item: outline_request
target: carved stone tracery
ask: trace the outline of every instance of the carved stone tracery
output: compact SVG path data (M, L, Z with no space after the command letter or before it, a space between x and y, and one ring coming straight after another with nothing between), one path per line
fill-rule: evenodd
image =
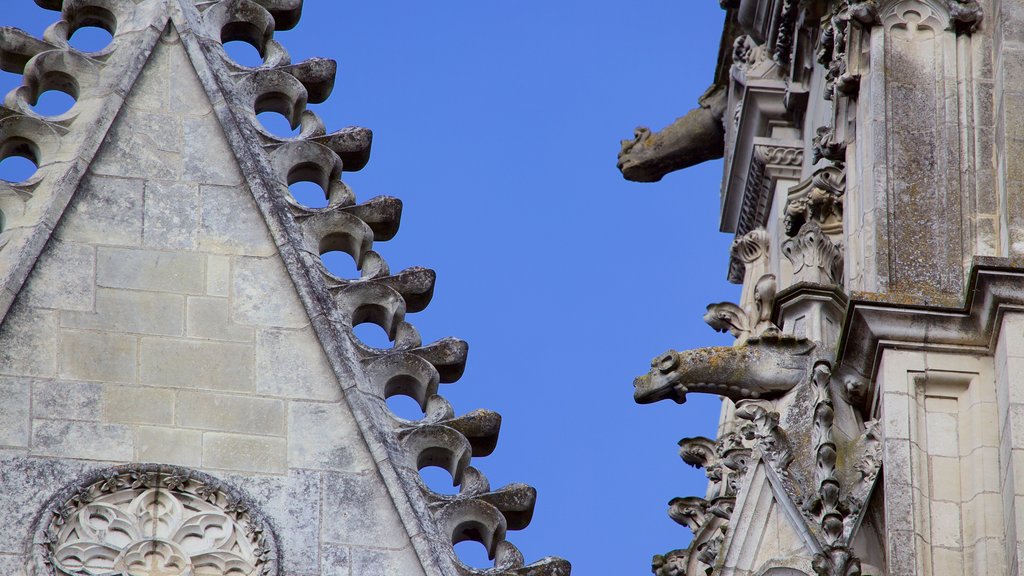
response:
M65 490L52 501L49 514L37 534L42 569L36 574L79 576L121 575L126 576L277 576L277 552L272 529L244 496L210 476L183 468L142 464L104 470Z

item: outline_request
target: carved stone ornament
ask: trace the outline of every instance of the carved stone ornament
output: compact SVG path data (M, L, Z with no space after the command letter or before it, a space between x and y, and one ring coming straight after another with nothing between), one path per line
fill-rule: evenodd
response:
M817 129L812 141L812 162L816 163L824 159L839 162L845 161L846 142L837 140L835 132L833 128L828 126L822 126Z
M656 576L686 576L689 559L689 551L684 549L677 549L662 555L655 555L652 560L652 573Z
M691 529L694 534L698 534L705 522L709 504L705 499L697 497L678 497L673 499L669 503L669 516L676 522Z
M99 471L65 490L52 500L37 535L42 564L39 574L64 576L278 576L276 545L272 530L263 518L241 494L208 475L178 467L151 465L132 465Z
M785 241L782 246L782 253L793 265L795 280L827 285L841 285L843 278L843 251L825 234L817 223L812 221L804 224L796 236Z
M771 316L777 291L776 277L771 274L766 274L760 278L755 286L753 302L750 308L745 310L737 305L729 302L723 302L708 305L704 319L706 323L718 332L728 332L738 339L740 344L752 337L759 337L769 333L778 332L778 328L771 320Z
M787 473L786 469L793 457L785 434L779 425L780 416L778 412L766 410L763 406L756 403L749 403L737 408L736 416L741 419L749 421L741 429L742 435L748 440L753 441L765 459L775 465L777 472L784 477Z
M831 235L842 233L843 207L843 199L846 187L845 171L841 167L829 166L818 170L807 180L790 189L784 220L786 235L790 237L796 236L805 223L815 222L827 233Z

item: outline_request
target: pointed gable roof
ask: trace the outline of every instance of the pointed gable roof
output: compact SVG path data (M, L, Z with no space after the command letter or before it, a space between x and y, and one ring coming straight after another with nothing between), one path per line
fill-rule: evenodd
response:
M533 512L536 491L518 483L493 491L483 474L471 466L471 458L489 455L496 445L500 415L482 410L459 417L437 392L438 383L459 380L469 351L465 342L450 338L424 345L405 314L426 308L433 292L434 272L416 267L392 274L383 258L373 250L374 242L391 239L398 230L402 204L396 198L380 197L360 203L340 178L343 171L360 170L369 158L371 132L357 127L330 133L306 104L324 102L332 92L336 63L319 58L292 65L286 49L273 39L274 31L294 27L301 12L302 0L35 0L42 7L61 12L61 18L39 40L11 27L0 29L0 69L24 74L24 86L10 94L0 112L0 159L13 155L29 156L40 168L27 182L0 185L0 317L5 317L40 257L163 32L168 26L176 29L297 292L383 480L427 574L494 574L567 575L571 569L566 561L550 557L528 566L504 534L528 526ZM111 31L114 41L101 51L84 55L69 46L68 39L81 25L98 25ZM32 110L31 103L49 88L67 91L78 99L75 108L59 117L41 117ZM301 206L290 197L286 187L298 179L318 182L327 192L330 205L319 210ZM462 565L451 545L466 539L480 541L495 559L495 568L484 571ZM361 268L361 278L351 280L334 277L324 267L319 255L332 249L349 253ZM440 495L426 488L417 471L425 466L445 467L461 487L458 495ZM265 62L258 68L243 67L225 55L222 42L241 39L259 48ZM280 138L264 130L255 115L265 111L278 111L302 129L296 138ZM383 400L398 393L414 397L426 413L421 421L408 421L391 414ZM364 321L380 325L395 343L390 350L365 346L351 330Z

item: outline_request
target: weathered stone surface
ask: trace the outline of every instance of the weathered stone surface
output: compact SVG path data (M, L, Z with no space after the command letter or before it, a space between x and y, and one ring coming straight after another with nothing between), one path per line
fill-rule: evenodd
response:
M256 256L269 256L276 253L276 248L249 191L235 186L215 186L205 185L201 187L202 209L202 224L199 234L200 247L205 251Z
M145 184L145 227L142 232L144 246L160 249L181 249L186 250L195 249L198 243L199 203L198 186L192 183L148 181Z
M59 489L89 468L91 464L80 461L31 458L23 457L2 457L0 461L0 467L4 472L0 477L0 494L5 495L0 500L0 511L8 521L7 527L0 531L0 552L11 554L31 552L26 545L30 540L32 530L41 507Z
M282 567L288 574L319 574L320 558L318 527L328 520L321 515L322 488L320 475L309 471L292 470L285 476L272 477L264 476L231 476L230 480L235 482L260 503L264 510L271 518L278 531L278 536L286 553Z
M54 240L48 245L36 265L35 272L36 281L27 286L23 293L26 305L42 308L52 308L66 310L91 310L93 306L93 297L94 287L92 279L96 269L95 252L93 247L82 244Z
M287 466L287 448L285 439L276 437L232 434L208 432L204 434L203 445L203 465L208 468L217 469L283 474Z
M171 428L142 426L137 429L136 438L136 460L143 462L163 463L191 467L200 467L202 463L202 432L197 430L186 430Z
M233 159L234 154L229 147L222 130L211 114L200 118L186 117L181 118L183 138L188 142L204 142L203 146L190 146L185 148L182 179L209 185L238 186L242 181L242 176L236 161L212 163L209 158ZM240 195L245 191L236 189Z
M141 342L139 360L140 383L173 387L244 391L253 389L252 346L244 344L145 337Z
M174 394L173 390L147 387L111 386L104 386L103 395L103 421L108 422L114 422L144 424L171 424L174 419L175 407Z
M329 543L392 549L400 549L409 545L409 538L404 532L391 529L400 521L388 499L381 480L375 471L361 474L324 473L324 498L323 503L324 515L333 521L324 523L321 529L321 538Z
M373 470L373 463L368 451L361 441L361 434L347 406L341 403L330 404L301 402L291 402L289 406L288 423L288 461L290 467L351 472L361 472Z
M282 400L200 392L183 391L178 393L175 414L176 424L181 427L254 434L283 436L285 432L286 415L284 403Z
M122 110L106 139L105 144L91 164L92 170L97 174L123 177L166 180L178 180L182 173L182 129L180 120L176 115L139 110L127 105Z
M395 574L404 574L415 575L423 573L420 563L411 547L398 551L389 551L364 548L352 548L352 573L362 576L387 576Z
M68 241L91 244L136 246L141 243L143 219L143 180L125 179L88 174L83 180L79 189L55 232L58 238Z
M32 415L36 418L56 417L72 420L100 420L102 413L102 398L103 386L97 383L47 380L32 380Z
M232 287L233 301L233 318L238 323L258 326L300 328L310 323L280 258L275 257L265 258L240 257L235 259Z
M27 447L29 443L30 421L30 385L24 381L8 378L0 378L0 446Z
M111 382L134 382L136 376L137 338L121 334L66 329L61 331L61 357L59 374L63 379Z
M95 312L66 312L61 315L61 326L68 328L100 330L104 331L173 336L183 335L183 314L185 306L185 296L175 294L144 292L117 289L97 288L95 296Z
M58 324L56 312L32 308L16 301L0 326L0 366L0 373L5 374L33 376L52 376L56 373Z
M230 293L231 282L230 284L231 260L228 256L220 256L210 255L207 259L207 294L211 296L227 297Z
M257 332L256 359L256 384L258 392L276 396L333 401L341 399L341 389L316 337L310 328L299 330L264 329Z
M134 442L131 428L125 425L70 421L35 419L32 424L32 453L40 455L106 461L130 461L134 455Z
M230 304L228 298L189 297L188 301L187 316L187 333L188 337L216 340L251 342L254 338L254 332L252 328L234 324L230 316Z
M97 285L106 287L169 292L200 295L205 291L204 268L206 259L200 254L185 252L169 252L112 248L99 248L97 255Z

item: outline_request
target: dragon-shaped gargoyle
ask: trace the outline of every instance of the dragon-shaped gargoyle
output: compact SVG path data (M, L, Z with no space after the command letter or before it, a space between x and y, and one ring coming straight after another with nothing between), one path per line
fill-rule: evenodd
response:
M650 373L634 379L634 398L637 403L644 404L669 399L682 404L690 392L722 395L734 401L750 399L769 399L781 396L806 379L814 357L815 343L805 338L784 334L770 320L775 294L775 276L768 274L760 279L755 288L752 309L746 311L731 302L710 305L704 320L716 330L730 332L740 340L735 347L711 347L679 352L671 350L653 359Z

